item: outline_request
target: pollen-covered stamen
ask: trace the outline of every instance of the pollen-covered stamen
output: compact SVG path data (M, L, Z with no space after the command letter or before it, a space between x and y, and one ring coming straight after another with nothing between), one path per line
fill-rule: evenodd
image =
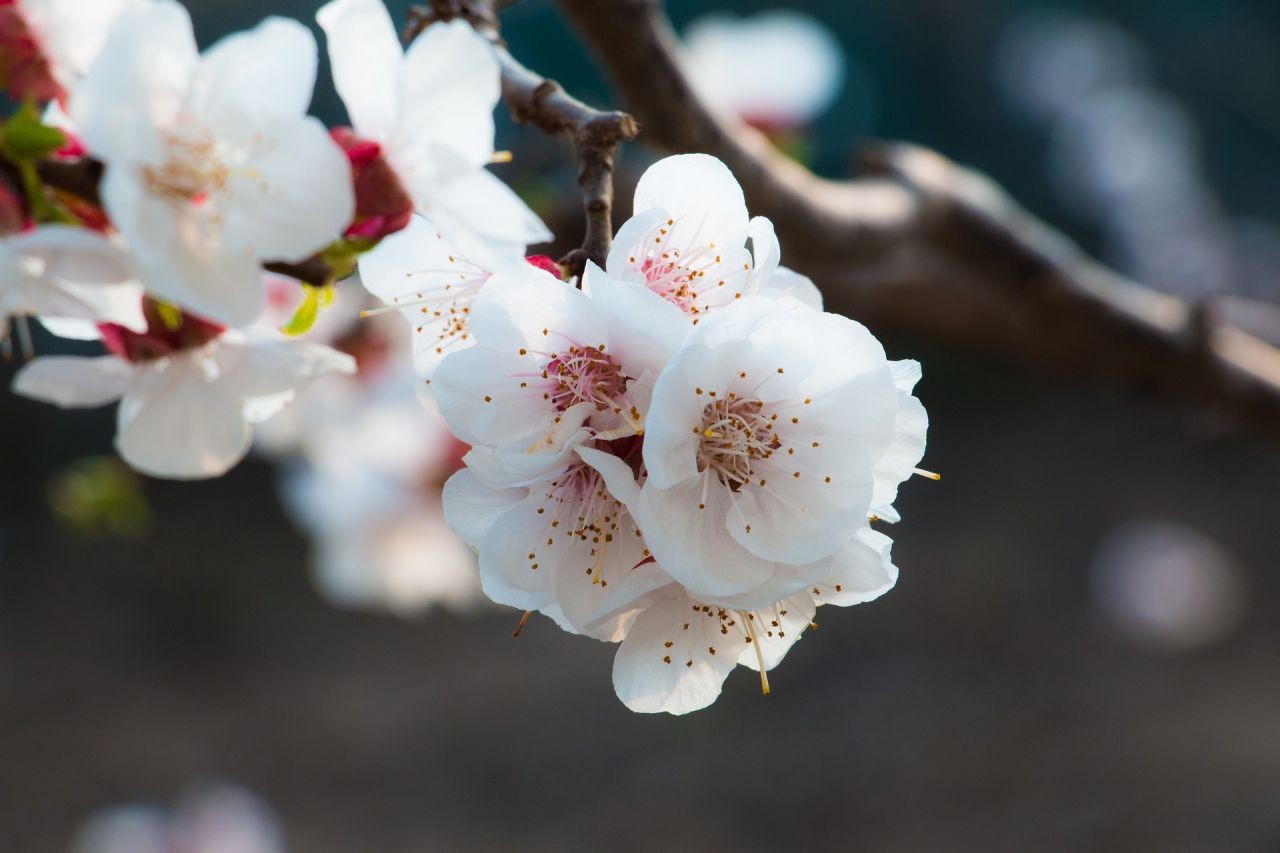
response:
M581 570L603 589L609 584L604 571L611 546L620 535L640 536L623 505L612 496L598 471L584 463L577 463L547 485L541 512L549 516L548 538L531 549L528 556L531 570L542 568L539 555L543 544L549 548L558 544L587 546L586 561L582 565L564 567L572 571Z
M654 226L632 251L628 258L630 266L643 275L647 286L664 299L678 305L686 314L697 315L704 312L708 306L699 302L711 291L732 286L736 287L735 295L741 295L742 285L738 280L749 272L749 266L724 270L723 250L714 242L698 243L698 232L687 241L689 248L684 249L670 244L671 230L677 220L669 219Z
M701 426L693 428L699 436L698 462L699 470L715 472L722 484L737 492L753 478L753 462L769 459L783 444L775 430L776 416L766 411L766 405L759 399L743 398L730 394L711 401L704 407ZM715 392L708 392L708 396L713 396ZM696 391L701 396L702 388Z
M545 392L546 397L558 411L564 411L578 403L589 402L602 412L612 410L620 414L625 413L621 402L626 392L628 378L617 364L599 347L570 344L565 351L554 354L540 375L550 383Z
M738 643L744 643L752 647L757 661L762 695L769 695L771 691L766 669L762 643L772 640L787 641L787 631L784 620L789 612L781 602L760 610L729 609L724 607L694 602L692 607L691 621L683 623L681 634L688 634L694 620L707 619L715 621L720 635L725 638L722 644L708 646L706 652L713 656L720 654L736 656L742 647ZM670 637L663 642L663 663L670 665L674 662L670 652L682 638ZM693 667L692 658L684 661L686 667ZM681 649L687 653L687 642L681 642Z
M417 270L407 274L407 278L422 275L450 275L444 283L393 298L390 305L360 312L362 317L369 317L391 310L402 310L410 320L415 336L430 335L434 337L434 351L442 355L450 347L467 343L470 339L470 322L471 306L480 291L490 278L490 274L474 268L465 271L445 270Z
M168 155L161 166L143 166L142 175L149 191L155 195L176 203L202 203L211 195L224 189L232 173L232 169L214 136L200 128L181 123L177 128L166 131L161 135Z

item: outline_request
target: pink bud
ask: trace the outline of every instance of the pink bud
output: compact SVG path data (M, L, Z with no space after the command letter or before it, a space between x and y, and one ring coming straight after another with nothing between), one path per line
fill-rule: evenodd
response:
M407 226L413 211L413 203L377 142L359 138L351 128L340 127L331 130L331 136L347 155L351 167L356 199L356 216L344 235L350 238L376 241Z
M526 256L526 262L533 266L549 273L556 277L557 279L564 280L564 271L551 257L544 255Z
M63 98L64 93L54 77L49 63L27 21L14 2L0 3L0 84L12 98L19 101L29 97L40 102Z

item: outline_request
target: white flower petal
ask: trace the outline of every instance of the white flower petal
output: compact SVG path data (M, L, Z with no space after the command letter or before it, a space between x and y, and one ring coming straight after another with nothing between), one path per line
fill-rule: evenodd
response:
M394 24L382 0L334 0L317 11L317 20L325 33L334 82L346 108L354 129L362 137L383 141L389 139L397 120L404 56Z
M471 470L465 468L454 473L445 484L443 491L444 516L451 529L473 548L478 548L500 515L511 508L528 494L526 489L494 489L483 484Z
M652 479L642 488L638 508L638 517L649 547L668 573L696 595L729 596L745 592L769 580L776 568L772 562L759 558L740 546L725 528L726 518L732 518L728 491L713 483L704 490L704 480L713 475L705 474L684 481L669 489L654 488Z
M81 0L21 0L22 13L32 27L59 83L69 91L89 69L97 56L115 21L127 8L139 0L95 0L91 3L85 3Z
M270 330L249 328L243 330L225 332L210 353L222 372L218 379L219 390L227 396L247 403L261 399L289 395L320 376L337 373L353 375L356 370L355 360L349 355L325 346L302 340L287 338Z
M525 485L574 461L576 448L592 435L583 424L589 414L594 411L590 405L583 403L566 410L560 419L547 425L541 432L524 434L501 447L475 446L464 457L467 464L485 484L495 488L502 488Z
M455 162L466 164L472 170L479 170L487 164L493 154L494 134L493 112L500 94L500 73L497 60L488 41L465 21L432 24L418 36L405 52L403 77L396 128L389 142L396 163L416 168L439 159L441 149L447 150Z
M748 229L748 215L741 187L726 166L717 158L703 154L680 154L659 160L645 171L636 187L633 208L636 213L654 209L663 210L676 221L672 228L671 242L678 244L700 242L694 235L701 235L725 248L742 247L746 240Z
M135 371L134 365L114 356L88 357L64 356L46 356L35 359L23 367L14 377L12 391L17 394L57 405L64 408L102 406L121 398Z
M848 606L868 602L878 598L894 586L898 578L898 570L891 560L892 539L877 531L865 526L855 536L832 560L830 573L823 583L817 585L816 602L820 605Z
M225 189L214 202L224 211L222 251L254 255L258 259L294 261L302 260L339 238L354 216L355 204L348 161L318 119L287 117L268 120L254 124L245 167L230 174Z
M719 696L724 680L736 664L741 637L721 635L721 621L713 610L711 614L695 611L696 603L677 589L673 589L668 596L644 610L635 620L618 650L614 663L613 682L618 698L630 709L637 712L682 714L709 706Z
M280 17L269 17L252 30L236 33L220 40L202 55L201 70L192 97L191 108L214 127L254 126L274 118L296 118L305 114L310 104L316 77L318 53L314 37L300 22Z
M760 671L762 662L766 671L774 668L809 628L816 610L813 594L803 592L778 601L771 606L755 610L749 615L755 642L745 643L737 662L753 670Z
M554 603L557 566L564 561L570 542L568 536L553 536L552 515L545 510L546 497L539 489L532 489L526 497L501 515L492 525L479 550L479 561L481 584L485 594L494 602L526 610L539 610ZM544 543L549 539L553 539L551 546Z
M873 494L871 512L886 520L896 522L899 516L891 505L896 498L899 484L909 478L924 455L928 425L928 416L922 404L911 392L921 375L920 365L916 361L905 360L890 363L898 393L898 407L891 440L883 455L875 465L875 490Z
M823 298L821 292L809 278L784 267L778 267L764 282L758 294L767 298L787 298L794 299L814 310L819 311L823 310Z
M127 162L153 162L161 157L163 146L156 127L173 119L185 102L187 82L199 64L199 57L188 12L176 0L156 0L131 6L118 19L86 78L78 85L72 95L69 110L84 144L110 167Z
M748 277L748 293L757 294L767 286L778 267L780 256L780 248L772 222L763 216L757 216L750 219L748 231L753 261L751 273Z
M223 394L214 380L217 375L203 364L204 351L191 351L143 366L134 377L119 408L116 447L129 466L153 476L181 479L194 479L220 476L242 459L250 447L251 430L242 413L240 401Z
M692 327L678 307L661 298L644 286L611 277L592 262L588 262L583 278L582 292L606 310L609 329L609 352L628 365L628 369L637 375L645 370L660 371L679 347Z
M515 192L496 176L484 169L457 172L452 170L442 179L425 182L410 175L406 180L419 211L437 224L462 255L485 268L496 270L523 262L526 246L551 241L554 237L542 221Z
M161 200L148 196L142 183L128 170L108 167L103 182L103 198L117 228L128 238L143 281L153 296L179 305L197 315L231 326L240 326L253 322L261 313L266 296L261 267L254 257L239 253L220 253L204 239L201 232L209 228L208 211L192 207L175 216L174 208Z

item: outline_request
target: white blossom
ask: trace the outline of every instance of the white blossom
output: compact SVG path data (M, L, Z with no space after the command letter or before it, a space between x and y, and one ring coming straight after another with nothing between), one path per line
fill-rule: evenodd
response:
M155 323L145 336L119 331L104 337L112 354L95 357L45 355L29 363L13 379L14 392L68 408L102 406L119 399L116 446L128 465L154 476L184 479L215 477L226 472L244 457L251 443L250 423L270 417L291 399L297 389L318 376L334 372L355 372L355 362L348 356L309 342L288 339L259 328L229 330L186 316L171 329Z
M839 91L845 72L845 57L834 35L823 24L800 12L779 9L743 18L722 14L707 15L690 24L685 33L686 67L692 83L709 102L734 114L749 123L768 129L787 129L807 125L832 103Z
M624 286L607 278L597 269L587 271L597 291L608 290L608 298L596 299L528 265L523 271L494 275L471 308L470 325L476 346L453 353L439 365L432 383L436 399L454 434L475 447L467 461L492 486L520 485L572 461L576 447L588 438L614 439L642 432L650 388L663 364L688 331L688 325L673 308L643 289Z
M333 0L318 11L317 19L325 32L335 83L358 136L378 143L413 200L418 211L444 232L461 254L490 268L520 261L526 245L552 239L545 226L505 184L485 168L494 158L494 109L500 94L499 65L488 42L465 22L435 23L423 32L403 51L392 20L381 0Z
M425 409L414 393L412 372L395 368L368 376L363 369L360 377L334 376L313 384L306 392L307 429L302 433L297 459L285 467L281 485L286 507L313 539L313 573L319 590L336 605L375 608L409 616L438 603L461 611L474 608L481 596L473 553L446 525L441 506L441 490L448 475L460 464L464 445L452 438L440 416Z
M606 264L610 276L645 285L694 319L750 295L795 298L815 308L822 308L821 296L810 280L779 265L780 251L771 221L763 217L749 218L741 187L723 162L706 154L668 156L649 167L636 185L633 216L619 230Z
M129 243L150 292L208 318L238 326L252 321L263 307L264 289L259 263L264 260L301 261L337 238L351 219L354 208L348 161L319 121L306 116L317 68L316 44L308 29L296 22L272 17L251 31L226 38L199 55L187 11L174 0L153 0L126 9L70 102L70 115L91 153L107 164L102 184L103 204L113 223Z

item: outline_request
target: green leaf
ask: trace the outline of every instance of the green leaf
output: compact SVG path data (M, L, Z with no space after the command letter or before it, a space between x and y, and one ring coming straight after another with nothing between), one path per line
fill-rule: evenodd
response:
M67 140L65 134L56 128L44 124L34 103L28 102L3 125L3 150L10 158L16 161L43 159L66 145Z

